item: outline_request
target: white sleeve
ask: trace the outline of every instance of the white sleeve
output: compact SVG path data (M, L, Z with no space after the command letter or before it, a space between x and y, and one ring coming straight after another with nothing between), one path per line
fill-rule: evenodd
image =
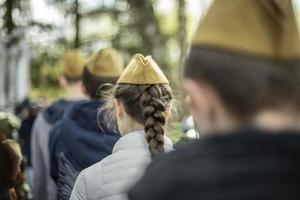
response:
M80 173L76 180L70 199L71 200L87 200L89 199L87 195L86 186L86 184L84 176L82 173Z

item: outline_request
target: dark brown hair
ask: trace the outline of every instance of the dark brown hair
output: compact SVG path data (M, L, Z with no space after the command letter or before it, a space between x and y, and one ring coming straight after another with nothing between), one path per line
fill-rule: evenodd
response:
M83 84L90 98L95 99L102 96L101 92L102 93L99 88L101 87L101 89L103 90L106 88L100 86L104 85L108 84L107 83L111 84L115 84L118 78L119 77L99 77L94 75L90 73L88 69L85 67L83 72L82 79Z
M299 109L300 103L299 87L300 81L300 69L299 60L285 62L276 60L250 56L240 53L232 51L228 51L211 47L192 47L191 52L186 62L184 73L184 77L204 82L212 86L217 92L228 110L233 114L240 119L250 118L258 111L264 109L272 109L284 105L290 107Z
M15 174L17 171L19 163L19 159L17 155L14 150L10 147L10 145L6 143L2 140L1 142L0 140L0 188L3 190L7 190L12 187L15 180L14 179Z
M114 87L113 91L110 95L111 99L107 101L107 104L111 104L112 98L120 101L123 103L126 113L133 119L144 126L144 128L146 135L146 139L149 145L149 149L152 155L157 153L164 152L164 139L166 119L166 111L170 108L173 97L172 91L169 85L165 84L144 85L128 84L119 84ZM114 115L114 112L108 112L110 115ZM113 108L109 105L105 107ZM115 116L111 116L107 118L112 118Z

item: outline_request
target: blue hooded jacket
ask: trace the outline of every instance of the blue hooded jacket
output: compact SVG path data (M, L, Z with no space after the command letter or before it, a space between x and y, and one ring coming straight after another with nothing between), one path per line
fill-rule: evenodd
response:
M73 101L62 99L60 100L59 100L49 107L43 112L43 116L44 118L48 123L53 125L56 122L62 118L64 114L70 110L73 105L78 103L81 102L88 101L86 100L77 101Z
M118 133L107 128L101 120L100 120L102 116L98 116L98 110L104 103L100 100L90 100L74 106L69 113L65 115L61 121L55 125L50 134L49 146L50 150L51 170L51 175L57 185L58 190L57 199L69 199L70 196L77 177L80 171L98 162L107 156L111 154L114 145L120 136ZM98 124L98 123L100 123L100 128Z

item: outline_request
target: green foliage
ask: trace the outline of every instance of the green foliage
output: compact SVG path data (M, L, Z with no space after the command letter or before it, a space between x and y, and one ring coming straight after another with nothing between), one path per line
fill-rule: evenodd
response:
M182 140L187 139L187 136L182 132L181 128L181 124L177 122L173 122L175 123L171 123L167 129L167 136L172 140L173 144L175 144Z
M167 13L158 12L156 8L158 2L163 0L148 1L146 0L120 0L113 1L109 4L101 4L89 10L85 9L81 14L81 29L80 33L81 39L81 50L92 53L104 46L113 46L123 53L126 61L129 61L133 54L138 53L151 54L160 65L170 80L173 88L177 90L181 90L179 79L180 71L179 71L181 56L181 45L178 39L179 29L179 12L185 11L178 7L177 0L173 0L174 10ZM58 62L60 58L61 54L57 53L72 46L74 39L61 34L56 40L52 38L53 43L39 45L34 42L36 38L32 38L32 43L35 43L34 47L38 49L37 57L33 59L31 70L32 96L44 96L54 98L61 94L57 79L60 74ZM75 0L61 1L63 0L49 0L49 3L59 8L66 16L70 20L74 23L74 19L70 15L74 17L75 11L73 8ZM75 32L76 26L73 24L67 28L73 27ZM51 29L57 29L54 25ZM79 5L85 7L84 3ZM48 32L48 28L43 31Z
M45 97L53 100L63 96L64 94L63 90L62 89L58 87L59 88L51 87L47 87L41 86L43 87L35 87L31 89L30 97L34 99L40 98L41 97Z
M178 22L177 20L178 16L176 10L175 10L169 14L161 14L157 15L158 21L159 21L160 29L162 34L168 37L174 36L177 33L178 29Z
M57 58L50 57L47 53L41 53L37 58L32 61L31 66L31 81L32 89L31 94L30 96L34 98L42 97L55 98L62 95L63 93L59 86L59 84L58 79L61 74L61 67Z

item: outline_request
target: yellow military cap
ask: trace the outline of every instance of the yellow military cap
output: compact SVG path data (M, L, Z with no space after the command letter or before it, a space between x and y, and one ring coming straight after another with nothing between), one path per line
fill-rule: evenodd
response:
M88 59L86 66L89 72L95 76L111 78L109 77L119 77L124 67L123 59L121 54L116 50L112 48L106 48L99 51Z
M79 50L74 49L66 52L63 58L63 72L67 77L74 78L81 77L86 60Z
M119 84L123 83L132 84L168 84L169 82L168 80L160 68L157 64L152 58L153 57L149 56L144 57L144 56L140 54L135 54L132 59L123 72L117 82Z
M205 18L200 24L199 28L192 42L192 46L208 46L226 49L269 58L283 60L294 59L300 57L300 53L299 36L291 0L215 0Z

